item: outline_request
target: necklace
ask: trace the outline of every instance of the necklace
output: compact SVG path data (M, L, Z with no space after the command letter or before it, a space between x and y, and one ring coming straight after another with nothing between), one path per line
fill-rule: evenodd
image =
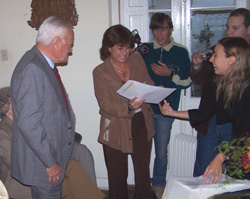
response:
M119 70L118 72L123 76L121 77L126 77L127 76L126 72L123 72Z
M129 75L129 71L127 71L126 70L126 64L124 67L118 66L120 65L117 66L114 64L112 58L111 60L111 64L112 64L114 68L117 73L121 73L120 74L122 77L123 78L127 77L127 72L128 72ZM122 70L120 69L124 69L124 73Z

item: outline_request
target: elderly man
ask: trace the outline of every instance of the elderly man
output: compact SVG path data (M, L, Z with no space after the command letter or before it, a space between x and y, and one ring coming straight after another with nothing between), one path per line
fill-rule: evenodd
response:
M25 53L17 65L12 76L11 83L11 97L13 109L13 130L11 150L11 175L23 184L30 185L33 199L57 199L61 198L62 182L71 154L74 141L75 129L75 116L62 83L55 64L65 63L68 61L68 57L72 52L74 38L73 25L59 17L51 16L44 21L39 28L35 46L30 50Z
M62 186L62 199L88 199L92 198L96 199L100 199L104 198L104 194L100 191L96 185L95 173L94 168L94 161L91 153L87 147L75 141L72 154L71 159L68 164ZM32 199L30 187L22 184L10 176L10 167L11 163L10 161L13 118L12 104L10 98L10 87L4 87L0 89L0 179L4 184L9 194L10 198L21 199Z

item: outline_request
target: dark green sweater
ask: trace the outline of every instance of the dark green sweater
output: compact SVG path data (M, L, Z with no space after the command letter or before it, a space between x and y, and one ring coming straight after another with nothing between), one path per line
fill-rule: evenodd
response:
M156 86L162 85L167 88L176 88L176 90L169 96L166 99L174 110L178 110L180 98L181 89L189 88L191 81L189 81L190 65L190 61L189 54L185 47L184 47L179 44L174 42L171 37L171 42L166 46L162 48L157 44L155 40L150 44L150 50L149 54L144 57L145 62L150 76L153 81L154 81ZM158 64L160 60L175 72L175 74L173 78L162 76L157 75L153 72L151 68L151 64L154 63ZM160 114L159 106L155 103L152 107L155 114ZM186 80L177 82L173 81L177 75L180 80Z

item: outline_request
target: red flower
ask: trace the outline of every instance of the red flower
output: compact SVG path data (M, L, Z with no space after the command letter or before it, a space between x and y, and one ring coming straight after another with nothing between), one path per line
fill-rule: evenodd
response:
M246 154L244 154L241 161L241 165L244 169L248 169L250 165L250 154L248 153Z

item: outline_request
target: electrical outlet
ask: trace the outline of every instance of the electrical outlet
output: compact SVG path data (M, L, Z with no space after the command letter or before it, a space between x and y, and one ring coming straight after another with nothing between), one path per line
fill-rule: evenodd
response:
M8 61L8 54L7 50L1 50L1 61Z

